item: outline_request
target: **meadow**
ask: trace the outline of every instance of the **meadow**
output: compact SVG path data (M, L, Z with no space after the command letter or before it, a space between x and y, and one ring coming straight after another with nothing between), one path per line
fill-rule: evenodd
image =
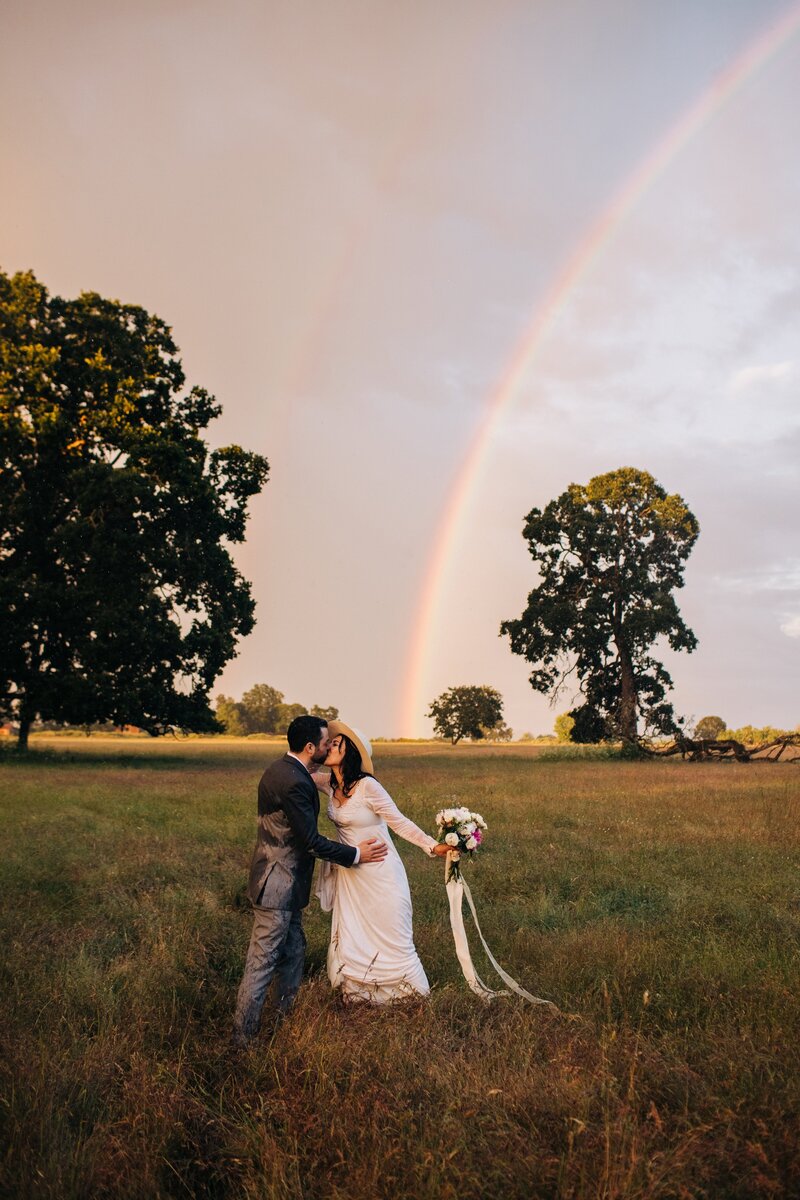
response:
M412 1197L453 1198L779 1197L800 1195L800 895L800 767L574 759L528 747L378 746L375 769L406 814L428 829L442 804L465 803L483 813L490 827L485 848L466 868L487 941L502 964L529 990L556 1001L557 1013L506 996L486 1005L470 993L459 972L449 929L442 866L401 842L414 898L416 942L433 988L430 999L383 1010L341 1005L324 975L328 919L313 901L306 915L308 973L291 1019L277 1026L268 1018L253 1048L239 1055L229 1046L231 1015L251 924L245 893L258 776L279 746L255 741L109 741L36 739L28 759L0 761L0 933L3 1004L0 1193L18 1198L191 1197L272 1200ZM473 954L480 975L499 987L472 931Z

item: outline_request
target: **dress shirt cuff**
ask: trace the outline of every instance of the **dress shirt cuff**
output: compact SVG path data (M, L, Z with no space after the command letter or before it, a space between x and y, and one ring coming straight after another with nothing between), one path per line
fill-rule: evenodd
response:
M352 865L358 865L360 858L360 851L358 847L355 847L355 853L356 855Z

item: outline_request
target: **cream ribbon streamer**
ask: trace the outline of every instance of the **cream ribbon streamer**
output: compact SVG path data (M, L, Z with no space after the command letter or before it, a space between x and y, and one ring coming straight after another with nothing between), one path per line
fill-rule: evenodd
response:
M445 859L445 878L450 910L450 918L457 956L465 978L472 991L487 1001L501 995L507 995L508 991L493 991L479 978L472 962L464 925L462 901L465 895L472 914L477 931L485 951L492 965L510 990L534 1004L556 1008L553 1002L532 995L509 976L498 963L490 951L481 931L474 902L468 885L460 873L454 875L453 866L460 856L450 850Z
M315 876L315 893L319 900L321 909L326 912L332 911L335 902L336 886L336 867L328 861L320 859Z

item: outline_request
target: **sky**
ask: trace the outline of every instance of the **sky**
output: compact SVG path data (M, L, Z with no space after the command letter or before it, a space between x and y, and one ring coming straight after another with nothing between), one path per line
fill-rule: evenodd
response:
M678 601L700 644L692 655L666 653L676 710L689 718L718 713L731 725L800 724L800 486L800 5L782 0L375 0L191 0L72 0L5 0L0 11L0 269L33 271L51 292L69 297L89 289L154 311L172 327L189 383L210 389L224 408L208 432L212 445L238 444L268 456L271 480L252 505L246 543L233 552L257 599L256 625L212 690L237 697L254 683L269 682L294 703L332 705L370 737L430 733L427 704L451 685L490 684L501 692L514 734L548 732L574 695L551 702L529 688L529 666L497 635L501 620L520 616L537 575L521 533L525 515L576 483L624 465L643 469L686 500L702 526ZM599 246L591 234L609 211L615 214ZM684 136L669 143L670 132L693 111Z

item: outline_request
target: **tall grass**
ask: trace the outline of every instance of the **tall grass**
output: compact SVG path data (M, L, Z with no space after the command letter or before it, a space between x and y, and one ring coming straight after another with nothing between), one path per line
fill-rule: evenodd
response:
M2 941L2 1192L17 1197L326 1197L744 1197L800 1195L799 940L800 805L797 768L546 760L527 748L380 747L376 769L405 812L427 828L441 804L462 801L481 811L490 825L486 850L466 867L487 939L499 960L529 989L555 1000L562 1012L550 1013L507 997L485 1006L466 989L452 949L441 867L402 843L414 898L416 943L434 989L430 999L385 1010L342 1006L324 977L327 919L313 903L307 912L308 975L291 1019L277 1027L268 1017L253 1049L238 1057L229 1047L231 1014L251 924L243 887L254 831L255 784L274 746L206 742L123 744L94 740L0 768L0 937ZM475 952L477 969L489 980L492 968Z

